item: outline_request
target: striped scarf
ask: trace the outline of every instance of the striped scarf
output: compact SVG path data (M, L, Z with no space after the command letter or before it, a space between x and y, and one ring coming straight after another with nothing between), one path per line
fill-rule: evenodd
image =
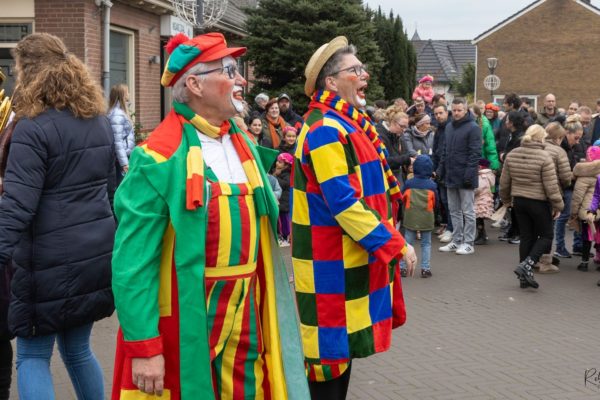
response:
M254 192L254 199L256 208L260 216L268 215L267 197L257 162L244 137L243 131L235 125L233 119L225 121L220 127L215 127L188 107L186 104L174 102L173 109L181 118L183 133L187 139L189 147L187 158L186 203L186 209L191 210L203 206L204 198L204 163L200 141L195 129L210 137L215 138L227 134L231 135L232 142L242 164L243 169Z
M387 160L388 153L384 145L381 141L377 132L366 112L357 109L349 104L335 93L322 90L324 91L316 91L311 98L311 102L310 107L323 109L322 104L328 108L335 110L353 121L366 133L380 158L383 168L390 190L390 195L392 200L397 200L401 201L402 197L397 179L393 174Z

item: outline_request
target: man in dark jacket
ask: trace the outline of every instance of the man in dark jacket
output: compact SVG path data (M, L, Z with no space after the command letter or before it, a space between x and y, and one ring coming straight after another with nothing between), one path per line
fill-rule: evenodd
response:
M450 119L446 104L437 104L433 110L435 119L437 122L437 126L433 144L432 152L433 170L437 172L445 145L445 131L446 125L452 120ZM452 241L452 233L453 229L452 220L449 212L447 190L443 182L439 181L438 185L439 197L443 206L443 212L441 216L442 223L446 223L446 229L439 238L441 242L446 243Z
M462 255L473 254L476 229L476 218L474 208L474 191L478 184L478 163L481 156L482 146L482 134L481 129L470 114L465 100L461 98L455 98L452 103L453 122L447 124L445 130L445 144L437 174L447 187L448 204L454 227L452 241L438 250L445 252L455 252Z
M289 125L294 127L299 132L303 123L303 119L293 110L291 101L290 97L286 93L282 93L278 98L278 105L280 110L280 114Z
M382 142L385 146L388 152L387 161L393 173L397 178L401 185L404 181L403 167L408 167L411 163L411 158L406 149L401 148L401 138L404 132L408 129L409 123L409 118L405 113L401 112L394 116L392 120L386 121L382 121L376 125L376 129Z

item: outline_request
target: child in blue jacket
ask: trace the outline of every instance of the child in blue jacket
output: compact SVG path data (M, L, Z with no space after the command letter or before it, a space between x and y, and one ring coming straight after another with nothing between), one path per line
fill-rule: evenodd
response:
M402 189L403 197L403 211L404 215L403 224L405 231L404 235L407 242L412 245L415 241L417 236L417 232L421 232L421 278L428 278L432 276L430 267L431 239L434 223L435 207L438 202L437 197L437 184L432 180L433 166L431 158L427 155L419 155L414 162L413 167L414 177L406 181ZM401 262L401 276L406 277L406 266L404 262Z

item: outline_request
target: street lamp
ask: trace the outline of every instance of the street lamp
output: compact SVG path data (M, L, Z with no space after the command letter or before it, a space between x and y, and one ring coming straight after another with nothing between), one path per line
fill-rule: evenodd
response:
M496 67L497 69L498 63L498 59L494 57L489 57L491 58L487 58L487 64L490 74L488 78L490 78L489 86L492 103L494 100L494 90L498 88L499 86L499 78L496 84L496 80L497 78L494 74Z

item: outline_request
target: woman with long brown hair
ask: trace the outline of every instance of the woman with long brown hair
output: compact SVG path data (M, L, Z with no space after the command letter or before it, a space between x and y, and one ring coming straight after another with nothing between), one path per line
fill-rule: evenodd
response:
M281 115L278 104L277 99L273 97L267 104L265 108L266 111L264 116L263 127L263 136L271 139L272 144L274 149L277 149L283 138L283 129L287 124Z
M109 200L114 190L115 164L111 126L104 115L105 107L101 90L91 77L85 65L74 55L70 53L60 39L50 34L37 33L24 37L12 51L16 62L16 91L18 95L14 105L17 122L12 138L3 185L4 191L0 205L0 266L12 257L14 275L12 280L8 322L10 330L17 336L17 369L19 397L23 400L54 399L52 379L49 366L55 340L73 384L78 399L104 399L102 371L88 344L93 322L112 314L114 308L111 287L111 261L115 225Z
M116 165L117 171L117 182L120 182L128 170L129 164L129 156L135 145L135 141L133 125L128 109L129 95L129 91L127 85L123 84L117 84L111 88L109 99L109 110L108 117L110 121L114 137L115 150L117 161Z

